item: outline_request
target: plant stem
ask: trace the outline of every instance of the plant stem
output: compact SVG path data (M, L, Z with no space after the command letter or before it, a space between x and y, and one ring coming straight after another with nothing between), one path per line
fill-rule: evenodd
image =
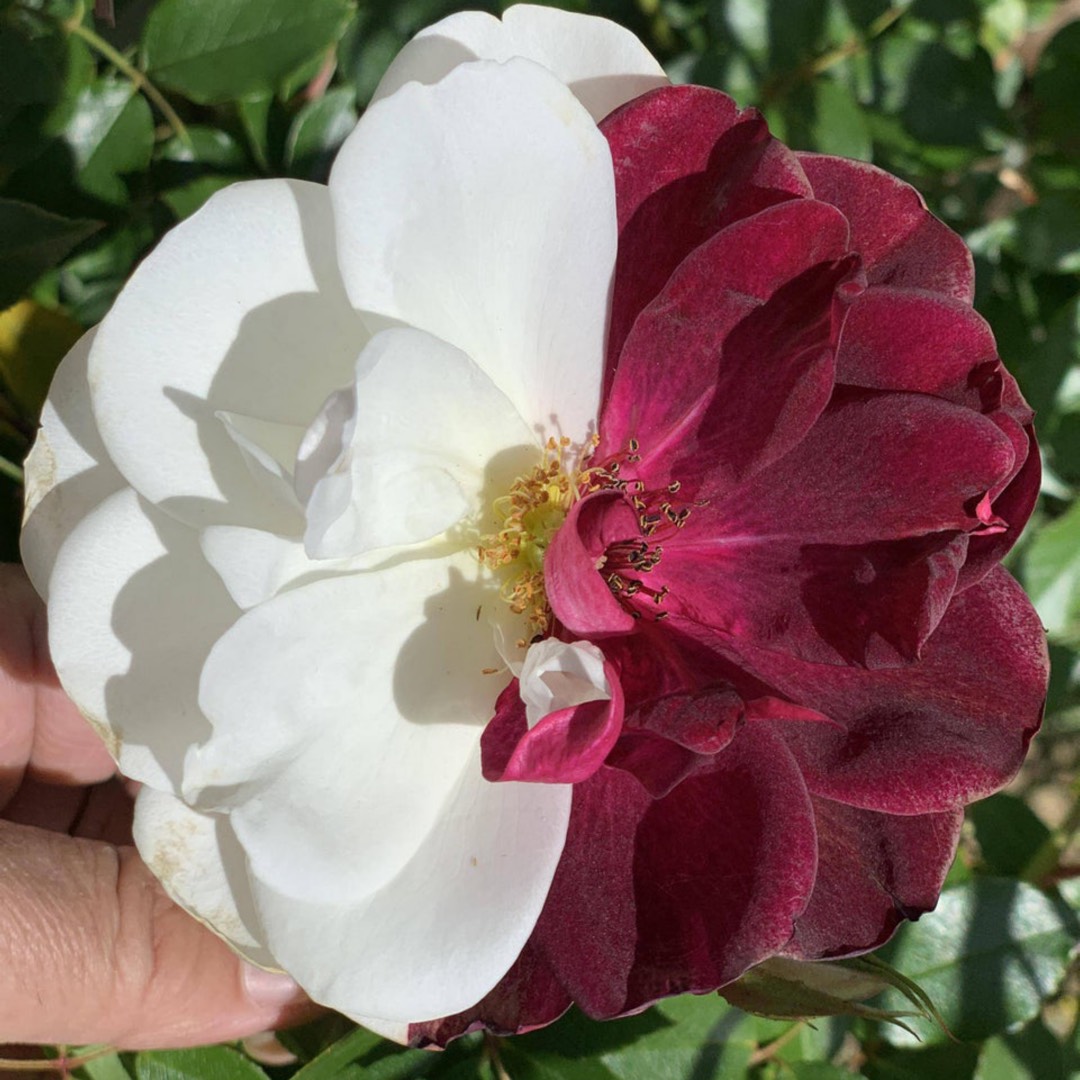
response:
M23 484L23 470L17 465L0 456L0 475L6 476L18 484Z
M117 50L82 22L83 6L80 2L71 18L61 24L67 32L78 37L112 64L155 104L175 134L187 145L192 145L185 124L155 85Z

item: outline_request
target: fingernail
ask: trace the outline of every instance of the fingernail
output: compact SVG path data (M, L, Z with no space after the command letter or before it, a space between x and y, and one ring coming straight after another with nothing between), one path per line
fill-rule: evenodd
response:
M248 998L255 1004L261 1007L273 1007L287 1004L301 997L302 993L297 983L285 973L267 971L249 964L244 964L242 972L243 985Z

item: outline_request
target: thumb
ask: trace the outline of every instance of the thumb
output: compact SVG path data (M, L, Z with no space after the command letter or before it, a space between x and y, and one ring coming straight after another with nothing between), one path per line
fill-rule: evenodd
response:
M169 900L132 847L121 847L0 821L0 1043L107 1044L127 1049L193 1046L234 1039L302 1019L315 1008L286 976L267 974L242 962L221 940Z

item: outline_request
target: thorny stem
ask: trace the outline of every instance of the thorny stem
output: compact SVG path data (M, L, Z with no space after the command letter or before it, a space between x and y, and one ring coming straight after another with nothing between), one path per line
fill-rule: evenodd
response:
M764 104L782 97L794 86L801 82L809 81L849 58L862 53L870 42L882 34L906 13L910 6L910 2L900 2L889 8L868 25L865 34L853 36L847 41L833 49L798 66L794 71L763 87L761 100Z
M190 137L183 121L154 84L116 49L92 30L83 24L84 4L79 2L71 17L60 24L65 31L78 37L112 64L155 104L175 134L187 145L191 145Z

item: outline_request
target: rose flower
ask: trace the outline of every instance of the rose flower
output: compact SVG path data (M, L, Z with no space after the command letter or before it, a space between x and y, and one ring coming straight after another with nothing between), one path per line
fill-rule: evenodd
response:
M789 151L718 91L671 86L635 38L604 20L518 6L504 16L454 15L405 46L322 186L281 180L235 185L173 231L141 265L107 317L60 366L29 463L25 561L50 610L50 643L63 685L141 788L135 842L172 895L255 963L286 970L315 998L405 1042L442 1042L478 1024L509 1033L551 1022L573 1002L597 1018L635 1011L664 994L713 991L772 955L814 960L868 951L936 902L965 806L1013 776L1039 720L1047 670L1041 626L999 561L1030 514L1040 478L1030 413L971 303L971 258L907 186L869 166Z

